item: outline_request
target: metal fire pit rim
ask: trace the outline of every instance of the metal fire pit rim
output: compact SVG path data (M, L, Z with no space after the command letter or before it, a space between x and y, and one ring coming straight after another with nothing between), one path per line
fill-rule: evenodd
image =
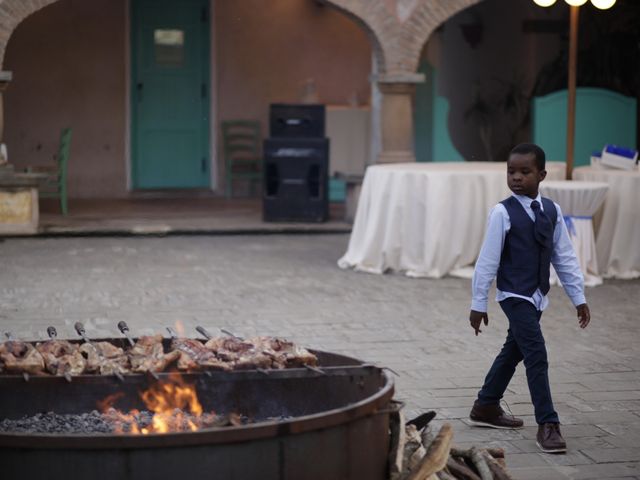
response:
M178 375L189 381L202 378L220 381L233 381L241 378L258 380L274 378L301 378L316 377L326 375L352 375L358 371L381 368L371 364L363 364L359 365L331 366L318 366L324 373L299 367L280 369L262 370L250 369L230 371L215 370L184 372L177 371L161 372L157 373L153 381L161 381L170 379L173 375ZM98 374L88 375L78 375L71 377L71 383L76 382L89 384L108 382L117 385L130 382L135 383L151 376L145 373L124 374L123 380L119 380L115 375L102 375ZM70 383L63 375L34 375L29 377L28 383L47 383L63 385ZM24 376L11 374L12 375L0 375L0 386L14 382L25 382Z
M85 435L27 434L21 433L0 433L0 448L57 449L76 449L89 450L112 449L140 449L144 448L194 446L207 444L234 443L263 439L288 434L294 435L347 423L372 415L387 413L394 391L394 382L388 373L378 368L385 381L381 389L368 397L357 402L338 409L333 409L280 421L268 421L234 427L211 428L199 430L195 432L180 432L164 434L136 435L107 435L103 434Z

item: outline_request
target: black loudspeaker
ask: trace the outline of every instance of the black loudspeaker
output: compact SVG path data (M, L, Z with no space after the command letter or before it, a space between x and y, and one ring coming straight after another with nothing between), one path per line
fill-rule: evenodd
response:
M327 221L328 215L328 166L329 140L325 138L269 138L264 141L264 162L263 217L264 221L294 221L317 222Z
M281 138L323 138L325 135L325 106L320 104L272 104L270 107L270 137Z

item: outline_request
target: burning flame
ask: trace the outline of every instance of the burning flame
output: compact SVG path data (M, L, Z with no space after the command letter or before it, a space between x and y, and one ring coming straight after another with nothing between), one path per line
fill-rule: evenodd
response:
M114 433L140 434L161 433L190 430L195 431L199 429L198 421L203 414L203 409L198 399L194 385L185 383L179 374L172 374L167 382L156 382L147 390L139 393L149 411L154 413L147 427L139 427L144 414L135 409L126 413L113 408L116 401L125 394L121 392L111 395L99 402L98 407L114 425Z
M180 338L185 336L185 328L183 322L179 320L177 320L174 325L176 332Z
M164 433L174 430L179 429L182 425L186 424L190 430L194 431L199 428L194 422L183 413L183 411L188 411L195 416L201 416L203 411L196 394L195 388L191 385L185 384L179 375L172 375L171 382L164 383L158 382L148 390L143 392L141 396L147 408L155 413L153 420L153 431L160 433Z

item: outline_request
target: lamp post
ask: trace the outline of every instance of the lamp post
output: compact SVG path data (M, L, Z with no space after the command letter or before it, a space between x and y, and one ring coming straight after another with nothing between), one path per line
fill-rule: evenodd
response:
M565 0L566 3L570 5L570 39L569 54L568 77L567 133L566 174L566 180L571 179L574 161L575 123L576 97L577 46L578 34L579 7L587 3L587 0ZM616 0L591 0L591 3L597 8L604 10L611 8L616 2ZM551 7L557 0L532 0L537 5L543 7Z

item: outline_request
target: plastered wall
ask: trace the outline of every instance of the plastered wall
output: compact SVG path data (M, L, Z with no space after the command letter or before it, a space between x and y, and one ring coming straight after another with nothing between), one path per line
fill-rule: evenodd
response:
M127 65L127 0L61 0L27 17L16 29L8 44L4 68L13 72L14 79L5 95L5 142L8 146L10 161L17 167L51 162L57 147L60 128L71 126L74 130L69 169L69 191L71 197L127 197L127 105L126 97L128 70ZM268 105L274 102L297 102L307 79L313 79L319 102L343 105L353 102L368 104L370 95L371 47L364 31L344 15L313 0L214 0L212 26L213 75L215 92L213 119L256 118L262 121L267 133ZM218 184L213 187L220 187L222 168L218 154Z
M51 163L57 149L60 129L69 126L74 129L68 175L70 197L120 197L126 194L125 149L125 15L124 0L62 0L35 13L19 24L8 44L5 60L5 69L13 72L13 80L5 93L5 140L9 153L9 161L19 168L26 165Z

